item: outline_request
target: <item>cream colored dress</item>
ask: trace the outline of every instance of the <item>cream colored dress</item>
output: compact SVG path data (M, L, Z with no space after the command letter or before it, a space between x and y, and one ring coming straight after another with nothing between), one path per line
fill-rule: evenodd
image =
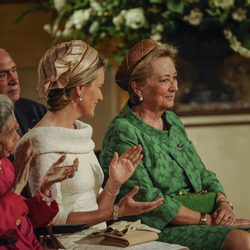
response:
M29 139L32 141L33 148L37 156L32 160L29 178L29 184L32 194L35 194L39 189L42 178L51 165L60 157L63 152L67 155L63 165L67 165L72 164L75 158L78 158L79 162L78 170L73 178L65 180L60 183L54 184L53 187L56 193L56 199L59 205L59 212L53 222L56 224L65 224L69 212L84 211L89 211L98 210L97 196L100 191L103 180L103 173L98 161L93 150L95 146L91 138L92 136L92 127L89 125L80 121L75 121L75 125L77 129L73 129L58 127L39 127L31 129L28 133L23 136L16 147L16 152L23 143ZM106 227L106 223L102 223L97 225L99 229Z

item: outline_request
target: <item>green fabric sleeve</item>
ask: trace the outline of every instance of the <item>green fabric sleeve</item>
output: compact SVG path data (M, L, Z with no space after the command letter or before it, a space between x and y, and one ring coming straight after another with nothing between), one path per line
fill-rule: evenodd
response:
M119 195L119 199L130 191L131 191L134 186L138 186L140 188L138 193L135 197L135 200L140 201L152 201L160 197L164 197L164 203L157 208L149 212L142 215L138 216L142 221L144 223L150 226L162 229L174 218L179 211L181 206L180 202L161 192L161 190L156 186L154 184L150 175L150 171L144 166L143 161L138 165L136 170L132 176L122 187ZM132 130L128 129L128 127L124 124L114 124L108 131L105 137L104 142L103 148L101 153L100 158L101 165L104 171L105 175L108 175L108 168L114 153L116 151L121 154L129 148L133 146L138 144L138 140Z

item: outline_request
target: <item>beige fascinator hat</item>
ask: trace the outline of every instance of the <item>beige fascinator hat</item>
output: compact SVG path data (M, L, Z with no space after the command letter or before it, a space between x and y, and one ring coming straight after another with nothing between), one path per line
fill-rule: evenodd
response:
M132 73L134 69L139 63L144 58L152 51L158 47L160 45L151 39L143 39L132 47L120 65L116 73L115 78L116 83L123 89L127 92L129 85L129 80Z
M48 97L49 91L53 89L68 89L78 85L82 85L90 82L89 76L93 71L99 59L99 53L95 49L91 47L86 43L80 40L72 40L72 41L60 43L54 46L48 50L46 52L40 61L38 68L38 84L37 89L39 98L44 98Z

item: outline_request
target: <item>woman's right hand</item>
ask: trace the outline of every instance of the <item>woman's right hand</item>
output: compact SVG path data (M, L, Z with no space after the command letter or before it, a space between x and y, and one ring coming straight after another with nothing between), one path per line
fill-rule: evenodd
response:
M250 226L250 219L236 219L236 220L233 225L234 226L238 226L236 227L243 226Z
M131 191L120 200L117 205L119 206L119 216L121 217L125 216L138 215L148 212L159 206L163 203L163 198L160 198L154 201L150 202L138 202L133 199L134 196L138 193L139 189L138 187L134 187L132 191Z
M15 168L15 177L13 185L12 191L19 195L20 194L27 183L29 174L31 160L32 160L35 154L34 153L32 149L32 144L30 140L27 140L19 150L15 156L14 166Z

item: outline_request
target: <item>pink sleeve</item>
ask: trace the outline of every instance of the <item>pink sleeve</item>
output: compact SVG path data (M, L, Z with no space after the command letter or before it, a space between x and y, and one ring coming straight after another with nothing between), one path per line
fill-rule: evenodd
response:
M45 225L49 224L58 212L59 210L57 202L55 200L50 203L50 205L49 205L44 201L43 201L41 196L39 192L35 194L35 196L29 199L26 199L25 201L29 209L29 211L28 216L34 227L39 226Z
M22 221L22 218L26 215L28 210L27 206L23 200L22 196L18 195L13 192L9 191L4 194L4 195L0 197L0 235L4 235L7 231L16 229L17 225L18 225L18 221Z

